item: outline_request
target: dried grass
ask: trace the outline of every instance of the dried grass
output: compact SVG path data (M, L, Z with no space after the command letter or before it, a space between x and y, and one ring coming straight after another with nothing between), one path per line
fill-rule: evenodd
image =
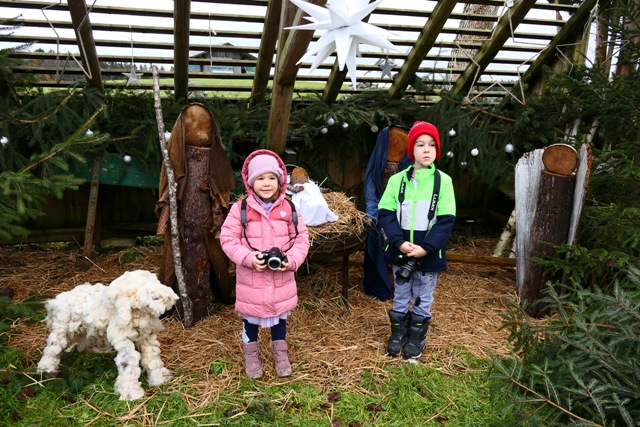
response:
M367 393L359 387L364 371L379 377L387 376L385 368L403 363L400 359L391 359L385 356L384 347L389 331L387 312L392 303L373 300L363 293L363 253L355 252L350 255L349 288L349 304L346 308L341 301L341 259L330 260L323 263L310 261L298 273L299 305L290 317L288 339L294 372L292 377L285 379L276 378L270 353L268 329L260 332L260 350L267 383L275 384L304 381L326 391L339 389ZM440 275L433 308L434 319L428 337L428 348L422 359L441 371L453 374L461 371L460 357L464 351L485 358L491 350L503 355L506 351L506 332L500 329L501 315L515 298L515 273L513 269L451 263L447 272ZM171 392L180 393L192 409L205 407L222 393L235 391L244 375L241 351L241 320L230 305L213 304L210 316L186 331L174 316L163 319L166 329L159 334L163 359L177 377L169 386ZM0 279L3 287L13 288L18 302L30 296L52 296L86 282L108 283L126 271L137 269L158 270L161 247L135 247L88 261L81 256L81 250L55 250L38 247L0 248ZM45 343L48 332L44 323L29 326L18 321L7 345L24 350L34 369ZM489 255L496 240L487 239L463 248L451 248L466 253ZM214 360L226 360L230 367L217 374L209 372ZM134 262L123 264L133 253L141 257Z

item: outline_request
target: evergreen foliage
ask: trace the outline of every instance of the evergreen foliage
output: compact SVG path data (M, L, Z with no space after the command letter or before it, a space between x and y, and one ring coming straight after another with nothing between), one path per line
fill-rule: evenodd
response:
M543 300L554 314L541 321L534 321L526 315L523 308L514 305L505 321L513 348L512 357L494 358L495 376L502 379L502 387L495 392L514 396L514 408L522 409L522 404L533 404L534 410L527 412L527 419L519 421L520 425L571 426L640 426L640 420L640 288L640 162L640 80L637 66L639 45L637 37L626 36L621 44L625 51L618 66L627 70L610 77L606 69L598 64L592 68L575 67L567 74L550 74L548 94L538 98L537 109L520 111L531 125L548 122L537 129L544 138L563 129L568 141L578 144L589 143L594 156L586 201L581 222L578 246L559 245L553 258L535 260L553 272L561 272L564 284L548 282ZM612 30L624 35L624 31L638 27L638 9L634 2L625 2L635 10L618 15L627 23L636 18L636 26L615 26Z
M29 233L21 224L24 220L34 218L42 214L42 208L49 197L62 198L64 191L78 188L80 181L69 172L69 159L84 162L86 153L108 141L108 134L86 133L107 105L95 103L93 96L82 96L83 92L73 92L60 102L56 104L57 94L39 96L21 107L1 112L0 127L6 140L0 149L0 222L0 240L7 240L14 236L23 236ZM72 106L72 99L90 99L82 116Z
M534 403L536 411L527 413L531 425L560 426L637 426L640 422L640 365L638 357L640 353L640 270L630 267L627 277L614 285L610 293L596 287L592 290L577 286L568 286L560 293L551 285L547 287L548 296L545 300L557 314L543 322L534 321L520 308L515 306L505 320L516 357L505 359L494 358L496 377L504 380L495 393L515 396L514 404L522 411L522 405Z

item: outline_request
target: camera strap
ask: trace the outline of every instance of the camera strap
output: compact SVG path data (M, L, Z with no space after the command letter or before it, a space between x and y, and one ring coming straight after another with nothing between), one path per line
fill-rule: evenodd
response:
M247 217L247 200L245 197L241 202L241 213L240 217L243 228L243 234L247 243L252 250L256 251L261 251L252 246L249 241L246 233ZM289 204L291 208L292 218L292 222L294 226L295 232L294 237L289 239L290 245L287 249L282 252L287 252L293 246L293 242L298 235L298 218L297 211L293 202L289 199L285 198L285 199Z
M434 170L434 186L428 214L429 224L435 216L437 210L437 206L439 195L441 180L440 173L433 164ZM401 181L398 198L399 206L399 223L402 224L402 204L405 198L406 182L411 179L411 175L413 174L413 165L407 172L407 180L402 179Z

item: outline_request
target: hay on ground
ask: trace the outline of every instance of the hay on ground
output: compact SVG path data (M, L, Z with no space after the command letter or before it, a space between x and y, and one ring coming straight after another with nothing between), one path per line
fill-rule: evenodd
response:
M288 339L293 376L283 380L275 376L269 344L269 330L260 330L260 349L265 375L264 381L272 384L307 382L325 391L341 389L367 393L359 387L365 371L380 379L386 376L385 367L401 365L403 360L387 358L384 349L389 330L387 312L391 307L391 301L381 302L368 297L362 290L363 274L363 252L355 252L350 255L349 288L349 306L342 305L340 262L309 263L298 273L299 305L293 312L288 325ZM501 315L515 298L515 273L513 269L460 264L450 264L449 271L440 275L433 308L433 321L428 336L428 347L421 359L442 371L455 374L465 367L461 353L467 352L478 357L485 357L492 351L502 354L506 352L507 332L500 330ZM216 399L223 391L233 393L244 376L241 347L241 318L234 312L233 305L214 304L209 317L199 322L192 329L184 329L180 321L173 316L162 320L167 329L159 334L163 359L176 378L169 386L170 391L182 394L192 409L202 408ZM92 261L82 258L82 248L59 250L34 246L28 247L0 247L0 283L15 290L14 300L20 301L32 296L51 297L85 282L106 284L127 271L138 269L157 271L160 262L161 246L135 247L111 254L98 256ZM45 323L28 324L19 320L13 329L7 345L25 351L33 375L48 333ZM210 370L217 363L222 363L223 370ZM484 254L491 254L492 245L484 249Z

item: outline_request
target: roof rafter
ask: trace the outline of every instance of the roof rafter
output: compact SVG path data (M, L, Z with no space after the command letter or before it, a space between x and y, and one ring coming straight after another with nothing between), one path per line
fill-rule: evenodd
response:
M564 26L560 30L545 49L533 62L519 80L515 84L509 93L514 95L521 91L524 86L534 84L541 77L544 66L550 65L557 60L557 50L560 46L574 43L575 39L581 35L594 7L600 3L600 7L606 6L598 0L585 0ZM504 108L509 101L510 97L506 96L499 105L499 108Z
M470 89L477 75L483 72L495 57L502 47L525 17L529 11L535 4L537 0L519 0L501 16L490 38L484 43L471 62L460 76L459 76L450 92L454 96Z
M408 55L400 71L396 76L389 92L390 97L395 99L400 98L405 90L414 80L416 71L419 69L421 63L429 51L433 46L440 31L444 26L446 22L458 1L450 0L443 0L438 2L426 23L418 39Z
M68 7L71 17L73 26L77 37L77 42L84 66L88 70L87 81L87 86L95 88L102 92L104 91L98 57L90 21L85 0L68 0Z
M283 0L269 0L264 25L264 30L261 41L252 91L249 105L255 105L264 101L270 76L271 68L273 64L273 59L280 30L280 23L282 12L282 6Z

